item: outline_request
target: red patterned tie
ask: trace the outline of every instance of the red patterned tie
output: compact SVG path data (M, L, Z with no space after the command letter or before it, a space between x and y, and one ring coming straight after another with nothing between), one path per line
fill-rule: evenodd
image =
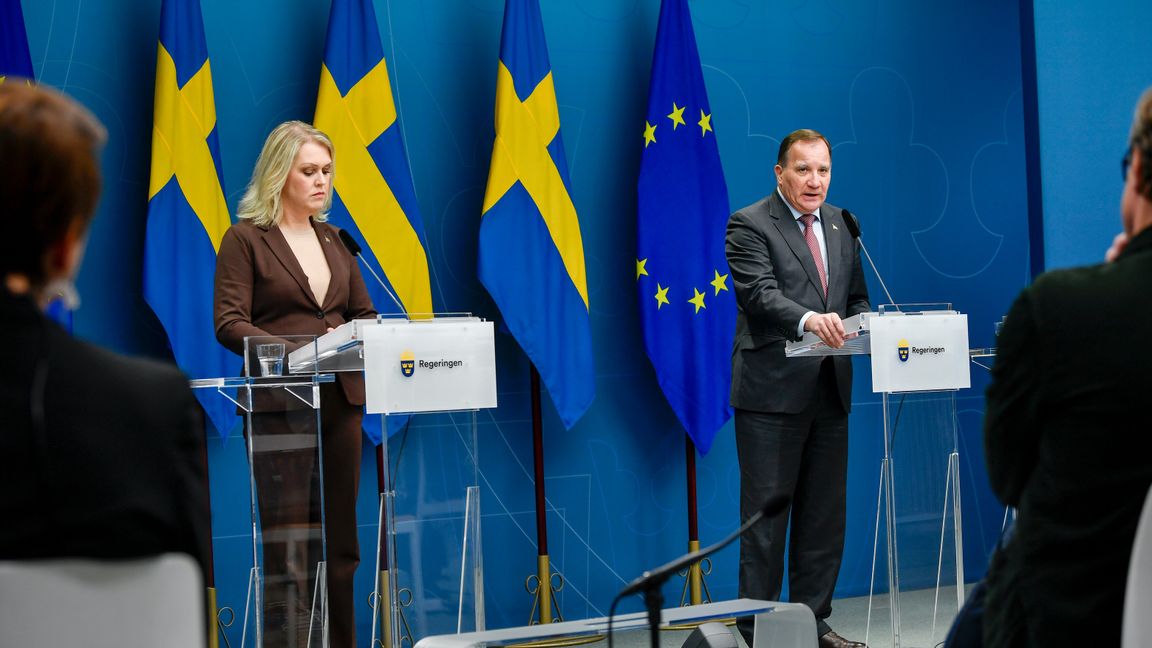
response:
M827 297L827 290L828 286L826 273L819 245L814 232L813 223L816 217L812 214L803 214L800 219L804 226L804 238L815 262L821 282L825 297Z

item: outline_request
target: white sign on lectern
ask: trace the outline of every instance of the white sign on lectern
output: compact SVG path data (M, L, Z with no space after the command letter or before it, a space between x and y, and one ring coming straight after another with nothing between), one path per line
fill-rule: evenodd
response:
M889 312L869 318L871 345L872 385L874 393L885 393L952 390L970 387L970 377L967 315L949 311L924 311L913 313Z
M387 414L471 410L497 407L494 333L493 324L470 316L426 320L385 320L362 329L367 414Z

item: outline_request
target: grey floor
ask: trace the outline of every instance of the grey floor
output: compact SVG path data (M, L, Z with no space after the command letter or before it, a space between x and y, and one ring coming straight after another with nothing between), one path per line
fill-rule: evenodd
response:
M920 590L902 593L900 599L900 628L899 647L904 648L933 648L942 643L958 610L955 587L941 587L938 595L935 589ZM829 624L838 634L855 641L866 641L871 648L894 647L891 617L891 609L887 593L872 598L870 619L868 597L833 600L833 615L828 619Z

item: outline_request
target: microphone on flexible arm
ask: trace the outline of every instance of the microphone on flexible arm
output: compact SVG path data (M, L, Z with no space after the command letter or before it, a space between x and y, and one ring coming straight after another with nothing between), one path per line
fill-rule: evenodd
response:
M786 495L775 495L769 499L737 529L718 542L702 549L691 552L652 570L645 572L633 580L618 593L612 604L609 619L610 625L617 602L624 597L632 594L643 593L648 614L652 644L652 648L659 648L659 626L660 614L663 598L660 590L666 580L683 569L710 556L732 543L747 531L765 518L772 518L786 511L791 499ZM611 642L611 626L609 625L609 639Z
M896 304L886 286L884 281L866 248L861 237L861 233L859 224L855 216L846 209L842 209L843 218L851 236L859 242L860 246L882 287L886 295L889 304Z
M737 539L746 531L765 517L772 517L785 511L790 499L782 494L771 498L757 511L737 529L722 540L708 547L684 555L666 564L644 573L630 582L617 596L622 597L642 591L651 587L658 587L672 575L684 568L713 554Z
M338 236L344 245L352 255L358 258L404 315L406 318L411 319L403 305L380 277L368 263L361 254L362 248L349 232L345 229L338 229Z

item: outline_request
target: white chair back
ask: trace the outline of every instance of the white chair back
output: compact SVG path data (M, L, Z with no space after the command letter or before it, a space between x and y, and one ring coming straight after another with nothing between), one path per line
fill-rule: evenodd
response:
M206 645L203 586L199 567L191 557L183 554L165 554L155 557L118 561L87 559L60 559L29 561L0 561L0 647L83 646L90 648L158 647L173 648L202 648Z
M1122 643L1122 648L1147 648L1152 646L1152 487L1146 497L1134 541L1128 573L1124 607Z

